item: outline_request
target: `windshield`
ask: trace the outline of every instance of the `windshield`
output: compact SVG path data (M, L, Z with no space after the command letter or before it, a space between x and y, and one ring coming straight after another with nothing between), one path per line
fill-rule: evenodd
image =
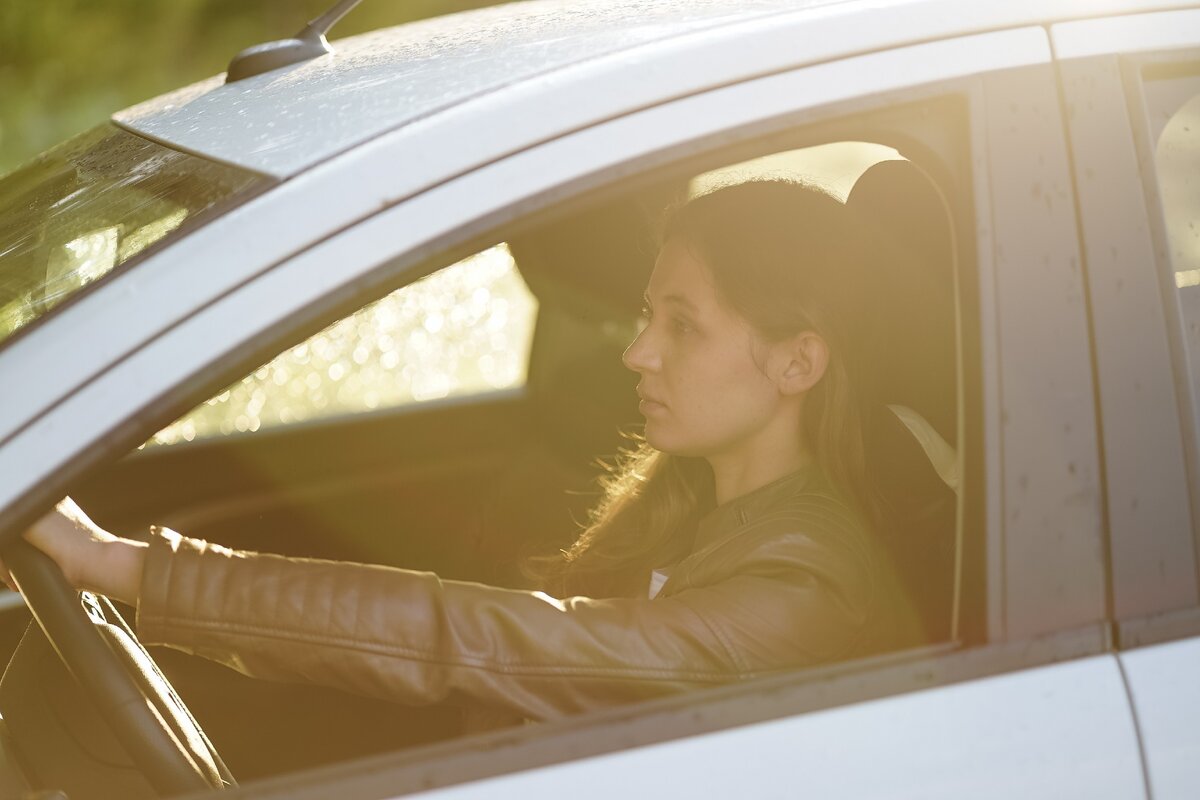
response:
M126 264L152 244L177 237L193 227L200 212L250 197L269 181L259 175L178 152L139 137L107 123L59 145L0 180L0 343L119 265Z

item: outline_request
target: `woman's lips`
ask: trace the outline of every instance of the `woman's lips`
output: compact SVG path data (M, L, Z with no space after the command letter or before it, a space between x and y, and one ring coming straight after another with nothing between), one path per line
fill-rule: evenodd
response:
M668 409L666 405L652 401L643 401L637 404L637 410L642 412L642 416L649 416L653 414L659 414Z
M666 411L666 405L656 400L646 396L640 396L639 409L640 413L646 416L662 413Z

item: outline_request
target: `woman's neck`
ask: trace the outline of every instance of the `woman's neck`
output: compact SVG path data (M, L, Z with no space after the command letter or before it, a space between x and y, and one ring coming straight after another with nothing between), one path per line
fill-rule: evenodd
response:
M763 453L753 458L724 458L714 455L707 459L713 470L716 504L721 505L749 493L808 465L812 461L809 454L805 448L784 448L777 452Z

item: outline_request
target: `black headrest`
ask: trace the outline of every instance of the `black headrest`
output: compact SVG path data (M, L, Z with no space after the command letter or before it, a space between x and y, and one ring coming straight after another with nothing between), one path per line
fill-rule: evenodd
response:
M880 345L870 366L874 376L876 393L881 403L906 405L924 416L949 443L955 443L957 407L956 312L952 227L942 200L932 181L917 166L906 160L880 162L866 171L855 184L846 204L868 222L873 240L868 243L874 287L867 295L871 323L877 327Z

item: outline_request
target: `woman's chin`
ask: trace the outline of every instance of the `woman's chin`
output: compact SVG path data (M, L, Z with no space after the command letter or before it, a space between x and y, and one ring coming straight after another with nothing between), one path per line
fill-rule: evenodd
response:
M670 455L685 457L694 457L703 455L703 450L681 437L663 429L662 425L657 425L647 420L643 435L646 442L655 449Z
M651 420L647 420L643 432L643 436L646 442L652 447L660 451L670 453L670 436L665 436L660 426L656 424Z

